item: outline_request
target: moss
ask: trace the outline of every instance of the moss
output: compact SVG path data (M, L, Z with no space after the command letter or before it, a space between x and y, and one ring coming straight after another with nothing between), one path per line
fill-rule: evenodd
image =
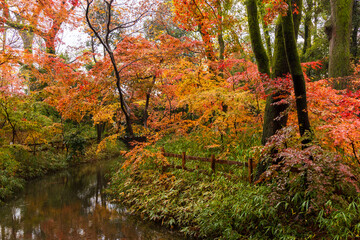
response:
M269 57L268 57L261 38L259 23L258 18L258 12L256 2L255 0L249 0L246 2L248 17L248 22L251 41L252 48L255 55L256 60L259 72L266 74L270 77Z
M290 93L283 92L285 91L280 91L267 98L267 102L265 110L262 141L262 145L266 143L267 139L273 135L287 124L287 114L281 116L282 113L288 108L288 104L273 104L286 98L277 98L280 96L286 96ZM284 39L282 27L282 19L283 18L279 17L276 24L275 41L274 53L273 62L273 71L272 76L273 78L282 77L290 72L289 67L286 56L286 52L284 43ZM292 1L299 7L299 14L293 16L293 22L295 34L296 37L299 28L302 9L302 0L296 0Z
M331 9L332 13L331 18L331 24L329 58L329 77L340 77L349 75L351 70L350 65L350 37L352 9L353 5L353 0L331 0ZM344 84L339 83L333 87L339 88L345 88Z
M286 57L289 65L294 87L295 94L296 100L296 106L298 118L298 123L300 131L300 135L303 136L307 131L311 132L310 125L307 108L306 89L304 76L302 70L301 64L297 49L296 41L295 32L292 15L292 10L290 7L286 16L282 17L283 21L282 22L283 32L285 44L286 52ZM310 140L305 138L304 143L306 143ZM290 0L287 1L290 2Z

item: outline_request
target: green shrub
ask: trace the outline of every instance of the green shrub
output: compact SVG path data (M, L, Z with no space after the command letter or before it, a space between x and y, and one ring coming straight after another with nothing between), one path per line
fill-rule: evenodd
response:
M175 170L171 172L163 172L154 159L147 161L134 171L127 169L121 169L113 175L109 191L114 199L127 206L130 211L137 213L147 219L157 221L169 226L177 226L187 235L211 239L309 239L313 238L338 239L355 238L360 235L360 208L359 188L354 171L350 167L345 165L340 157L317 146L302 149L300 142L292 130L288 127L282 134L275 136L271 142L264 148L251 148L246 143L232 150L233 154L239 153L245 156L238 156L231 160L244 161L250 157L260 157L261 161L268 161L270 168L260 177L264 184L251 185L242 180L247 173L241 168L230 168L237 178L230 180L219 174L209 175L198 172L188 172L180 170ZM208 156L217 149L208 150L190 138L167 137L158 142L158 146L164 146L167 152L180 153L186 150L188 155ZM194 168L194 163L188 162L187 167ZM179 165L181 160L169 159Z
M279 134L272 137L266 146L261 157L263 162L267 161L270 165L267 170L260 176L260 181L265 181L271 189L269 199L272 205L276 205L279 212L289 224L293 222L303 225L318 231L325 231L331 236L335 238L352 238L359 234L359 226L360 214L358 204L360 200L359 197L360 187L359 183L356 179L356 173L350 166L346 165L341 156L335 153L327 151L316 145L309 146L303 149L299 141L293 141L291 128L285 128Z
M11 195L16 191L22 188L23 188L24 181L16 176L19 168L19 162L17 162L11 152L8 148L0 148L0 202Z
M80 161L80 158L84 156L85 154L86 139L80 134L80 131L74 131L76 132L71 132L66 134L64 138L65 143L68 151L67 156L67 161L71 163L75 163Z

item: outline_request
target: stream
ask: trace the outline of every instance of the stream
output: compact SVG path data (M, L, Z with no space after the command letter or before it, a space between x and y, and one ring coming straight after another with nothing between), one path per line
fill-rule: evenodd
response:
M47 239L51 240L74 239L84 239L95 240L99 239L142 240L178 240L186 238L175 231L171 231L152 222L146 222L135 216L129 214L124 207L111 203L103 193L106 183L105 176L115 161L107 161L93 164L86 164L39 179L28 182L24 190L20 193L16 197L0 207L0 240L17 239Z

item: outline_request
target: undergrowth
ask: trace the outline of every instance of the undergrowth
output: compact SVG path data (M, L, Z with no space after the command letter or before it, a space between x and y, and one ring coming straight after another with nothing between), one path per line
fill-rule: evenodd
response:
M315 146L302 149L292 130L288 130L289 135L285 132L274 141L262 149L244 146L234 150L228 155L238 161L244 161L250 157L260 160L267 159L273 161L272 166L262 175L258 184L250 184L245 181L247 172L238 168L222 169L230 172L237 177L230 179L218 174L204 174L198 171L190 172L179 170L167 170L158 165L164 162L154 160L158 155L143 155L149 157L142 165L135 168L120 169L113 175L109 191L115 201L122 203L132 212L140 214L143 218L156 221L171 227L177 227L187 235L207 239L338 239L357 238L360 234L360 201L356 179L357 174L348 166L342 163L341 157ZM217 153L216 149L207 150L204 146L188 138L170 136L159 141L157 145L145 151L159 151L159 147L165 147L167 152L180 153L186 150L188 155L207 156ZM180 165L181 160L168 159ZM274 143L278 149L275 155L273 151ZM190 162L188 166L194 168L194 164ZM237 152L242 154L235 158Z

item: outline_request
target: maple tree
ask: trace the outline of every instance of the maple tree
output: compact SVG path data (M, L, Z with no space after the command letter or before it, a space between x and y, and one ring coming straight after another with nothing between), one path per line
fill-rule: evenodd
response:
M276 25L273 64L272 74L270 73L269 62L269 57L266 52L261 39L258 18L258 8L256 2L251 0L252 1L247 1L248 21L251 30L250 35L252 43L252 47L258 64L259 71L265 75L265 79L271 75L274 78L281 78L290 73L294 74L294 68L291 68L290 64L294 62L294 59L287 59L295 54L289 54L286 52L296 46L294 43L292 48L287 48L284 40L286 36L289 43L293 43L291 37L284 34L284 26L293 26L293 33L289 33L290 35L294 34L296 40L301 17L301 1L293 1L286 3L286 1L276 1L272 2L272 7L267 8L266 23L271 22L278 13L279 15ZM265 144L268 138L275 134L279 130L287 124L287 117L286 110L289 106L285 99L290 94L286 91L280 89L274 92L268 97L265 112L263 130L262 143ZM302 75L300 67L299 60L298 60L297 75ZM292 15L291 19L284 20L282 15L287 16ZM308 129L309 131L309 124L306 124ZM304 132L300 130L302 136ZM302 111L298 112L301 116ZM303 124L299 122L299 126Z
M2 29L16 29L21 37L25 51L20 51L23 79L35 81L38 86L30 89L35 91L39 99L43 99L60 113L62 119L70 119L79 122L89 118L98 130L99 142L105 129L112 133L131 137L145 135L159 129L171 129L176 125L176 131L185 132L189 129L203 129L206 136L214 134L215 145L221 145L226 135L229 140L239 130L238 125L246 125L246 111L256 111L255 118L260 117L264 98L268 97L263 126L263 141L287 124L292 90L304 89L304 79L296 57L292 59L291 49L295 49L296 43L289 47L293 31L296 38L300 23L302 8L300 1L268 1L258 2L250 0L246 2L251 43L258 67L258 72L244 55L249 50L242 46L243 51L240 55L230 47L237 24L243 24L237 18L236 11L237 5L231 1L177 1L158 4L147 2L140 2L132 7L130 2L120 9L116 1L54 1L50 2L2 1L1 23ZM85 30L90 37L90 53L86 52L71 62L55 55L58 34L62 31L64 24L80 25L76 9L81 4L86 7L83 22L87 26ZM298 103L299 124L301 136L310 130L306 117L306 101L304 93L295 92ZM270 32L274 30L275 42L271 43L266 38L266 50L261 38L260 21L264 31ZM46 54L32 46L34 35L44 39ZM232 94L243 101L253 95L256 101L243 105L238 102L239 109L230 100ZM9 48L2 55L5 63L14 57ZM140 25L146 26L146 32L131 37ZM293 88L289 84L290 80L297 84L297 77L302 84ZM99 43L107 54L102 55L100 50L95 48ZM273 57L269 49L272 43L274 50ZM201 42L193 39L200 35ZM175 35L161 35L165 32ZM310 0L306 7L311 8ZM245 91L250 91L250 95L246 95ZM212 132L214 125L217 130ZM156 15L151 14L156 9ZM191 116L197 116L190 121Z
M278 187L262 186L272 192L269 202L275 205L282 201L286 202L296 214L283 213L292 221L313 214L327 208L323 196L335 198L340 190L330 185L332 180L357 192L353 171L360 166L359 118L360 104L359 66L354 53L351 75L337 79L327 79L332 67L328 67L329 44L322 29L334 2L305 0L304 13L301 0L266 0L262 1L200 0L148 1L92 0L12 1L0 0L0 32L1 36L0 67L0 154L7 157L0 161L0 171L6 172L6 178L11 178L18 170L19 162L11 151L32 151L34 158L42 154L28 147L60 141L66 145L66 161L73 162L89 153L87 145L94 137L98 142L90 147L93 154L107 151L109 145L116 146L118 140L123 140L129 148L123 153L127 160L123 166L136 171L138 175L145 171L149 176L163 165L163 171L156 176L160 182L171 182L172 174L165 170L170 163L157 148L164 145L178 152L188 151L204 156L214 154L219 158L246 161L250 158L259 161L258 183L268 183ZM88 43L66 52L57 50L61 43L61 35L68 26L77 27ZM296 196L311 203L312 208L306 213L294 202L288 199ZM346 81L350 83L344 90L333 89L334 81ZM354 195L340 196L338 204L346 198ZM356 33L359 27L355 22L352 31ZM241 171L229 168L239 176ZM349 33L341 36L350 40ZM9 143L16 143L14 149Z
M179 23L182 28L188 31L198 31L205 45L205 49L206 57L211 61L217 60L223 61L226 54L226 43L223 37L229 32L233 32L235 27L238 22L231 14L234 10L236 4L232 1L226 0L218 0L212 1L202 0L198 1L194 0L190 0L186 1L173 1L175 14L174 20ZM217 57L214 49L215 47L213 42L213 38L217 38L218 55Z
M77 1L61 1L55 0L50 2L46 1L21 1L21 0L9 2L5 0L2 0L3 13L0 19L3 25L17 30L21 32L21 36L24 44L24 48L31 51L34 34L40 36L45 42L47 52L53 54L55 53L55 44L57 40L57 35L61 29L61 25L68 22L76 23L76 18L73 18L73 14L77 3ZM26 9L26 11L22 10Z
M121 110L125 116L127 133L131 139L135 136L132 126L132 119L130 110L124 96L125 93L121 87L122 81L120 73L123 69L132 64L132 62L128 63L123 66L119 68L116 62L113 47L110 45L109 40L110 35L115 31L121 29L126 29L132 26L137 22L144 17L144 15L150 10L145 10L135 17L134 19L124 23L120 23L120 25L114 26L112 21L113 11L113 6L114 2L113 0L109 1L110 2L105 1L106 9L106 15L104 16L106 20L106 27L102 37L100 34L94 27L89 17L91 5L94 3L88 0L86 6L86 17L87 23L94 34L103 46L108 54L115 74L117 91L118 91ZM135 63L138 60L134 60Z

